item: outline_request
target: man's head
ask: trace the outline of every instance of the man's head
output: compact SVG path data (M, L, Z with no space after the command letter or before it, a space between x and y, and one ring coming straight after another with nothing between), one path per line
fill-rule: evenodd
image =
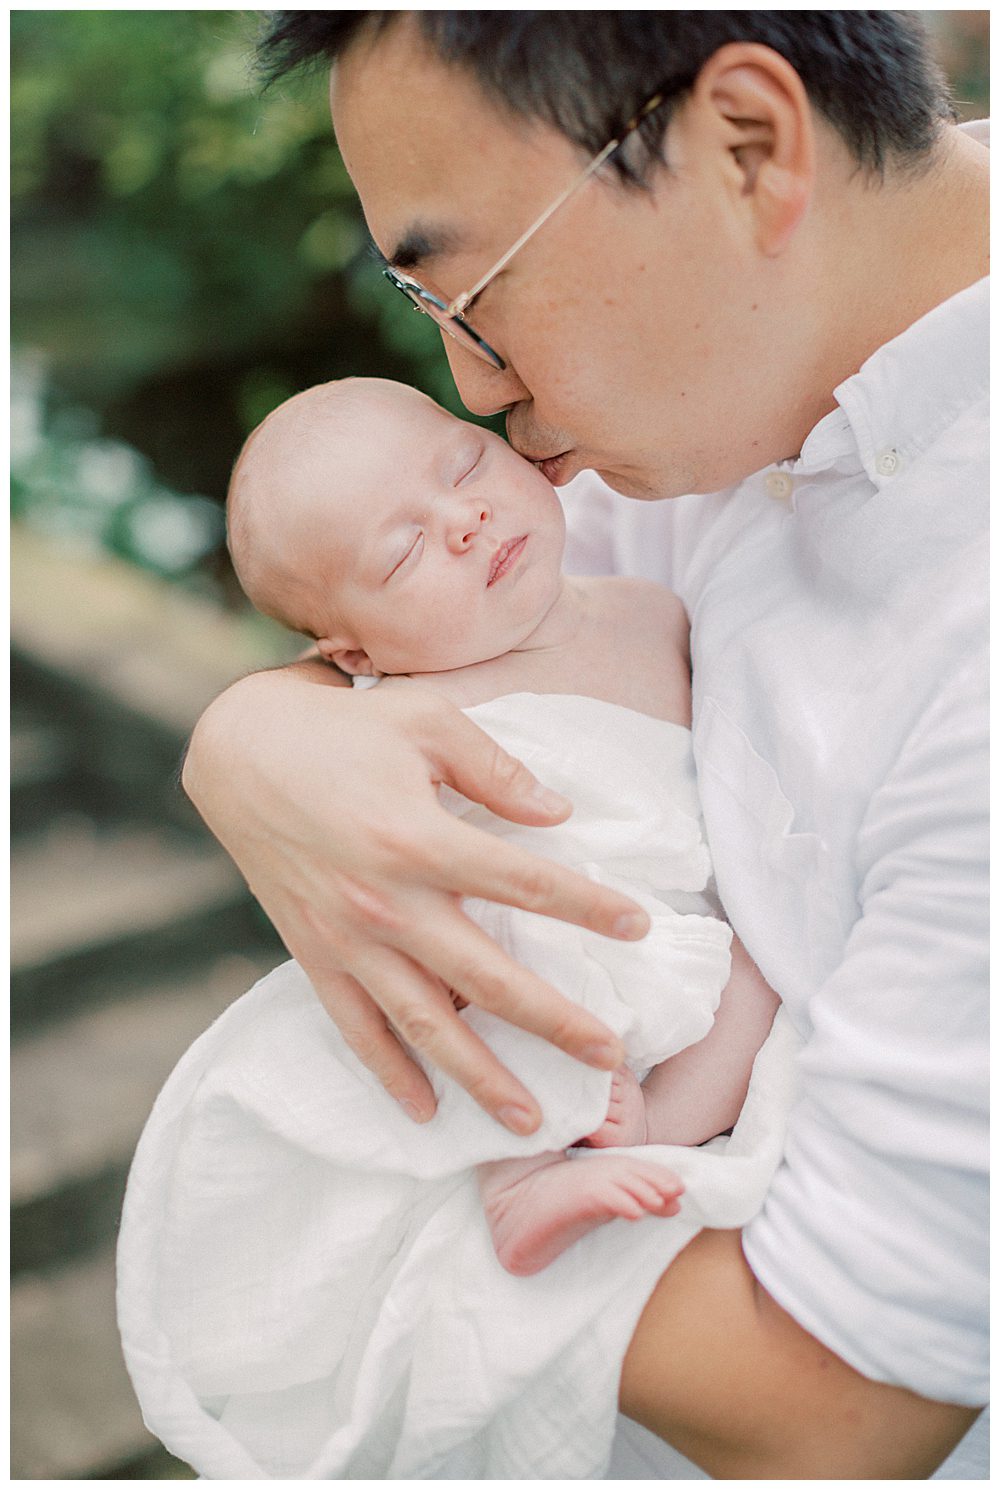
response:
M457 419L411 388L375 379L350 379L306 390L280 406L251 434L234 469L228 500L229 542L236 573L257 609L316 639L322 655L351 673L431 672L469 665L513 650L533 633L557 597L564 532L563 512L549 482L496 436Z
M532 238L468 311L469 321L507 363L498 371L448 339L446 349L462 398L475 412L507 411L511 442L529 457L564 457L546 469L559 482L590 465L623 491L644 497L718 488L796 449L858 359L844 337L844 297L873 241L869 203L931 162L946 100L915 26L892 12L280 12L263 53L277 67L319 54L334 59L333 112L338 139L381 253L447 302L471 287L650 96L665 97L627 145Z
M754 42L778 51L797 70L811 101L841 135L859 165L880 169L895 160L922 155L933 142L939 120L952 114L945 81L929 57L925 35L913 13L878 11L424 11L418 12L282 11L272 13L259 45L260 69L270 79L315 60L337 61L358 39L373 39L407 16L443 62L466 69L495 102L528 120L551 124L587 155L594 155L654 91L666 94L666 108L642 128L643 151L614 160L614 168L627 179L641 180L660 153L670 114L690 92L700 70L714 53L731 42Z

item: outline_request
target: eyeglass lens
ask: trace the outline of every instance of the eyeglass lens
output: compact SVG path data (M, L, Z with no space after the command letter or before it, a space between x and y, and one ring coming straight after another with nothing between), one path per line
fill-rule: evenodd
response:
M408 283L387 272L383 271L390 280L407 298L413 306L433 319L438 327L454 339L465 349L473 353L493 367L502 370L505 364L496 352L462 319L449 315L447 306L430 292L417 285Z
M501 364L498 356L463 319L448 314L447 309L429 296L414 296L414 303L434 320L439 327L465 348L494 366Z

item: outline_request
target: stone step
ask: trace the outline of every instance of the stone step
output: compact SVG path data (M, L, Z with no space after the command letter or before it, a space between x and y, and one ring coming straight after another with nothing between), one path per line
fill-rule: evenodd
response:
M194 901L230 897L241 879L228 861L208 846L192 845L168 833L143 828L103 829L83 814L66 814L47 831L17 846L11 864L12 961L17 968L54 959L80 945L117 939L138 927L186 913Z
M42 719L15 709L13 717L10 745L10 774L14 785L42 783L50 783L66 770L71 754L69 742L64 731L60 730L54 721Z
M12 741L12 829L16 835L33 831L68 807L112 820L125 818L177 825L190 833L198 820L177 784L185 735L167 728L161 721L146 719L82 677L62 674L15 650L11 658L11 692L14 703Z
M16 656L35 672L102 699L120 715L157 725L166 736L182 742L205 706L234 679L255 668L291 660L301 649L301 640L253 613L228 614L217 603L150 575L123 560L61 547L50 538L16 523L11 527L11 637Z
M70 734L55 721L14 706L10 742L10 820L12 833L18 835L36 830L58 813L71 808L78 799L81 785L77 767L76 754Z
M195 841L180 832L123 823L104 828L83 814L63 814L42 832L15 843L11 864L12 970L12 1017L16 1029L28 1028L148 982L151 974L167 973L219 950L258 949L278 943L231 862L210 840Z
M11 1055L11 1257L14 1274L51 1267L106 1243L116 1229L127 1172L138 1136L163 1081L186 1048L234 999L251 986L277 959L231 954L209 959L184 979L156 979L152 969L142 993L75 1014L17 1041Z
M12 1301L12 1475L16 1478L194 1478L144 1430L121 1357L114 1312L113 1240L124 1178L138 1132L163 1079L192 1038L283 951L234 870L203 832L176 782L183 744L200 712L232 679L258 666L291 658L299 643L255 618L225 615L217 606L116 561L72 553L16 525L11 538L12 694L18 709L14 746L13 960L14 1070L12 1254L17 1271Z
M196 1478L189 1467L172 1458L145 1429L122 1358L115 1317L113 1248L107 1245L102 1252L57 1272L20 1277L14 1284L11 1301L11 1398L10 1421L12 1480L95 1478Z

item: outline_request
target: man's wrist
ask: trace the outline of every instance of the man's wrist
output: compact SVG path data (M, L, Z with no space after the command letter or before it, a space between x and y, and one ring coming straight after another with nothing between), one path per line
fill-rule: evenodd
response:
M198 784L204 767L221 756L231 758L237 742L245 736L248 719L259 718L288 690L308 686L319 686L350 691L350 677L325 661L316 653L308 653L298 660L279 668L265 669L248 674L235 681L208 706L199 719L185 749L180 768L180 782L187 795L198 805Z

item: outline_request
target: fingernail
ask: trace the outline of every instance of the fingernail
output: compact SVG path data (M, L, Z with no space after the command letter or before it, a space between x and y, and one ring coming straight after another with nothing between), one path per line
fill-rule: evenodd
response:
M427 1112L420 1108L415 1103L408 1099L399 1099L399 1104L409 1117L416 1123L421 1124L428 1122L433 1115L433 1112Z
M560 794L545 787L540 783L536 782L531 792L531 796L534 802L548 812L555 813L565 812L572 805L569 800Z
M517 1134L525 1136L535 1131L538 1125L535 1115L526 1109L515 1105L506 1105L498 1110L496 1114L497 1119L506 1127Z
M595 1042L584 1047L579 1053L580 1059L589 1064L604 1069L613 1070L618 1068L622 1063L624 1057L622 1048L619 1043Z
M613 936L623 939L636 939L645 935L649 927L648 919L642 912L631 912L620 915L614 922L611 929Z

